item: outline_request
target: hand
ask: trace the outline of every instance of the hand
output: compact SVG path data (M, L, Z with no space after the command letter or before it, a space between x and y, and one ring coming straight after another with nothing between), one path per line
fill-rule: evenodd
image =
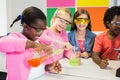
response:
M106 68L109 63L108 64L108 60L104 60L102 59L99 66L100 66L101 70L102 69Z
M34 48L37 52L41 52L41 50L44 50L46 54L47 53L49 55L53 53L53 51L51 47L43 44L37 43L36 43Z
M79 59L81 55L81 54L78 50L76 53L76 55Z
M45 70L49 72L56 73L60 73L61 71L61 64L57 61L55 62L54 62L51 64L46 65Z
M63 47L65 50L69 50L73 49L73 47L69 42L65 42L64 44L63 42Z
M87 52L84 52L80 54L80 56L87 59L89 56Z

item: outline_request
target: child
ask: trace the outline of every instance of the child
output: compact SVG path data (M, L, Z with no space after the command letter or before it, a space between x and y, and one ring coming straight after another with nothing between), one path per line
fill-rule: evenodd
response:
M80 51L80 57L86 58L90 57L92 50L93 45L95 36L95 34L91 32L91 22L89 14L86 10L82 9L77 10L74 14L74 15L72 23L70 33L69 31L68 36L69 42L73 45L71 46L75 46L79 49L77 50Z
M100 66L101 69L102 67L102 69L107 67L108 63L108 60L117 60L118 58L117 59L118 53L119 52L114 49L116 48L120 48L120 6L114 6L112 7L107 9L104 15L104 24L105 26L108 30L105 32L96 36L94 45L93 50L92 58L94 62Z
M67 26L72 22L70 22L71 20L71 11L70 13L69 9L65 8L58 8L54 14L51 21L51 27L45 30L41 36L40 35L39 41L42 43L49 45L51 45L52 42L53 44L56 40L57 43L57 40L59 45L63 45L65 51L64 52L64 56L68 57L69 59L71 55L71 50L70 50L72 47L68 41L67 34L65 30ZM50 71L50 72L54 72L51 68L53 62L54 62L62 58L63 56L63 52L61 52L61 54L56 55L50 58L45 62L47 66L46 67L47 72L49 67Z
M23 26L23 31L20 33L17 32L13 32L8 35L1 38L0 39L0 51L5 52L6 54L6 60L7 76L7 80L28 80L28 78L31 66L30 68L30 66L27 62L28 59L33 57L34 48L39 51L43 50L47 53L49 54L52 53L52 48L48 46L35 42L42 33L46 28L46 17L43 12L39 9L35 7L30 7L26 8L23 12L21 16L20 14L13 22L10 27L12 27L13 24L18 21L21 20L22 28Z

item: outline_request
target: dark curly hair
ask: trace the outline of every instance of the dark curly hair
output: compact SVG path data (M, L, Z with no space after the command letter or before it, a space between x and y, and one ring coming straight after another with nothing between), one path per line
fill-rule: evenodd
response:
M107 20L110 24L110 20L111 22L115 16L120 16L120 6L114 6L112 7L107 9L104 15L103 22L104 20L104 24L106 28L110 28L107 26Z

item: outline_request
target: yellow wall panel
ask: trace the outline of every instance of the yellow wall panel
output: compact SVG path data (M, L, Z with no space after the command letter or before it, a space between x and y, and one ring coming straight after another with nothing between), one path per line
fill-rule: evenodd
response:
M76 0L77 2L77 7L82 6L89 6L87 7L92 6L108 6L109 0Z

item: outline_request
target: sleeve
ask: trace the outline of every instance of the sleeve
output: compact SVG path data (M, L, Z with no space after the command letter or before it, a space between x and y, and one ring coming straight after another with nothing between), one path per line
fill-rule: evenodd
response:
M64 56L69 59L74 55L73 51L71 50L64 50Z
M25 48L27 39L19 38L14 37L10 36L6 36L1 38L0 39L0 51L3 52L20 52L25 51Z
M102 36L98 35L99 36L96 36L93 48L93 52L100 52L102 48L102 38L103 40Z
M53 39L50 35L49 37L48 30L49 29L45 30L39 38L38 41L43 44L50 45L53 40Z

